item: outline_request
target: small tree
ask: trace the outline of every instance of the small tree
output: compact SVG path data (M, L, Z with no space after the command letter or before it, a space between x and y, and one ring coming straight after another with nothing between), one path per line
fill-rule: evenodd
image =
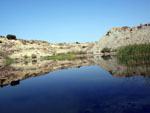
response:
M77 44L81 44L79 42L75 42Z
M16 40L16 36L14 35L9 34L6 36L8 40Z
M103 48L101 52L103 53L107 52L111 52L111 48Z
M29 57L26 55L24 55L24 58L27 59Z
M31 57L34 59L38 57L34 54L33 53Z

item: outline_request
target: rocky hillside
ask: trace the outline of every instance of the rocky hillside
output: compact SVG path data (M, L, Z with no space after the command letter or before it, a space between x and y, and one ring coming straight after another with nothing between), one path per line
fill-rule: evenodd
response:
M88 49L88 48L93 46L93 43L81 43L83 44L77 43L66 44L64 43L50 43L43 41L34 40L30 40L12 39L8 39L4 37L0 37L0 55L1 57L8 56L12 58L32 57L38 57L36 58L43 56L49 56L64 53L86 53Z
M44 41L32 40L25 40L17 39L13 38L13 39L0 36L0 59L5 56L8 56L12 58L17 58L30 57L30 58L34 57L39 58L42 56L50 56L63 53L77 53L81 54L83 53L100 54L104 48L108 48L112 50L112 51L122 46L137 44L150 43L150 24L145 24L135 27L129 27L113 28L107 32L107 34L100 39L97 43L82 43L84 44L76 43L67 44L65 43L49 43Z
M117 28L113 28L107 32L107 34L100 39L97 44L94 45L89 52L92 53L96 54L100 54L103 48L110 48L112 51L122 46L137 44L141 44L150 43L150 24L142 24L142 25L135 27L125 27Z

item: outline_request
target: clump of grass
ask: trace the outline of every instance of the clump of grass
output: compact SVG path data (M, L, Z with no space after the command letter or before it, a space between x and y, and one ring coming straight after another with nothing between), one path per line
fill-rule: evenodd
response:
M72 54L58 54L60 55L49 56L45 56L41 59L46 60L71 60L76 58L76 55Z
M14 60L16 59L13 59L7 56L6 58L5 56L5 62L6 60L5 66L9 66L16 61Z
M117 55L122 56L135 56L144 55L148 55L149 54L150 56L150 44L133 44L135 45L130 45L122 47L117 50Z
M120 63L127 64L145 64L150 63L150 44L133 44L135 45L130 45L122 47L117 50L117 58Z

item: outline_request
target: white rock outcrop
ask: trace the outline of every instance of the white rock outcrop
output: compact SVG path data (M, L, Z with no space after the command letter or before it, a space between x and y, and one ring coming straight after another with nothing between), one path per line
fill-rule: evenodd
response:
M94 45L89 52L96 54L100 54L102 49L105 48L109 48L113 50L118 48L122 46L137 44L141 44L150 43L150 24L145 24L135 27L125 27L117 28L113 28L107 32L107 34L100 39L97 44Z

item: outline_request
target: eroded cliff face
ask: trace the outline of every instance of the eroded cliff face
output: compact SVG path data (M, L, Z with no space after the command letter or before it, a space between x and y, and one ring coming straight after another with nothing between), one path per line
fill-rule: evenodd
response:
M88 48L94 45L94 43L85 43L79 44L73 43L69 44L61 43L49 43L44 41L32 40L23 40L19 39L15 40L10 40L6 38L2 37L0 37L0 55L1 57L8 56L12 58L20 58L25 56L32 57L32 55L36 55L37 57L46 56L51 56L56 54L65 53L74 53L87 52Z
M111 48L111 50L114 50L122 46L137 44L141 44L150 43L150 24L145 24L135 27L125 27L117 28L113 28L107 32L107 34L100 39L97 44L96 43L90 51L91 52L93 52L95 54L100 54L102 49L105 48Z

